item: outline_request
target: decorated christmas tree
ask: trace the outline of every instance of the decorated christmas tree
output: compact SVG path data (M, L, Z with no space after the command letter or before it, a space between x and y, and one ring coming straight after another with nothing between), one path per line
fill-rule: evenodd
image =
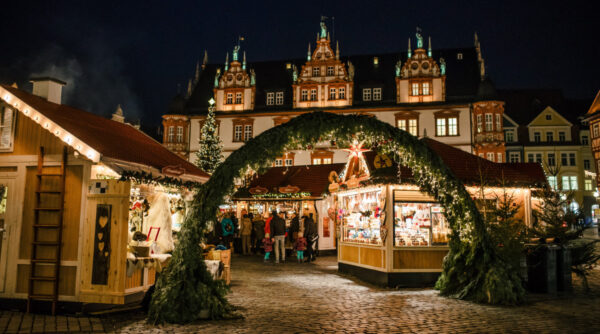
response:
M207 118L201 130L199 143L200 145L200 149L196 154L197 158L196 165L205 172L212 174L217 167L221 163L222 157L222 144L220 139L217 134L217 124L215 119L214 106L214 99L211 98Z

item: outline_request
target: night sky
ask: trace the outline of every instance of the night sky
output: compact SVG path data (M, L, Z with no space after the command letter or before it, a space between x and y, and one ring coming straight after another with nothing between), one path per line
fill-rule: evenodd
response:
M594 1L500 1L490 4L485 1L294 1L103 1L95 4L90 1L22 1L5 2L0 9L0 30L2 39L0 57L0 82L5 83L17 82L21 88L30 89L27 79L33 75L52 75L68 82L63 102L103 115L111 114L118 103L122 103L126 116L142 120L143 127L147 129L157 126L171 98L177 93L178 85L184 90L197 62L207 49L210 62L222 63L240 35L246 37L241 49L246 51L250 66L253 61L305 57L308 41L314 44L321 14L335 19L335 39L339 40L342 55L387 53L405 51L408 37L414 38L415 27L420 26L425 37L431 36L434 49L473 46L473 32L478 32L488 73L499 88L560 88L567 97L592 99L600 87L600 27ZM333 31L332 20L327 20L328 28Z

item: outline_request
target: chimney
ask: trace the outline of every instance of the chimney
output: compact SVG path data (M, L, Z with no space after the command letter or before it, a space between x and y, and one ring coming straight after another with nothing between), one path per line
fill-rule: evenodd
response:
M57 104L61 104L62 86L66 85L66 82L53 78L49 77L41 77L39 78L31 78L30 80L33 84L33 94L37 96L41 97L49 101Z

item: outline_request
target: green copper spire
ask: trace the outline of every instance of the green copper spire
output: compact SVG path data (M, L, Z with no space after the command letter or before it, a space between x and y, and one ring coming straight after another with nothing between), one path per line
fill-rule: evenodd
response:
M214 81L214 86L215 88L218 87L219 83L219 79L221 70L219 67L216 72L215 78Z
M412 54L411 49L411 41L409 37L408 42L408 58L411 58Z
M432 57L431 39L431 37L429 37L428 42L428 53L427 51L428 57Z
M245 70L246 68L246 55L245 51L243 52L243 56L242 69Z
M311 46L309 42L308 46L307 57L307 61L310 61L311 59Z
M225 71L229 70L228 69L229 63L229 56L227 51L226 55L225 66Z

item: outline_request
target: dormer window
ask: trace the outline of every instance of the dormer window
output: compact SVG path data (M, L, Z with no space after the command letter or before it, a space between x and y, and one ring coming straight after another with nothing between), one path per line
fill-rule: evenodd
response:
M333 76L334 74L334 67L332 66L328 66L327 69L327 76Z
M236 94L235 103L238 104L242 104L242 94L243 93L239 92L237 93Z
M429 82L424 82L422 85L422 95L430 95L430 86Z
M546 120L552 120L552 115L550 114L546 114L545 117Z
M266 105L273 105L275 101L275 93L273 92L268 92L267 94L266 101Z
M418 96L419 94L419 83L412 83L411 88L412 86L412 95L414 96Z
M277 105L283 105L284 101L284 94L281 90L280 92L276 92L275 103Z
M168 129L167 142L173 142L174 140L175 131L175 127L174 126L170 126Z
M373 101L381 101L382 97L382 88L373 88L372 93L372 95Z
M313 67L313 77L317 77L320 76L320 68L318 67Z
M227 93L226 98L226 104L233 104L233 94L231 93Z
M457 60L462 60L463 58L463 53L457 53Z

